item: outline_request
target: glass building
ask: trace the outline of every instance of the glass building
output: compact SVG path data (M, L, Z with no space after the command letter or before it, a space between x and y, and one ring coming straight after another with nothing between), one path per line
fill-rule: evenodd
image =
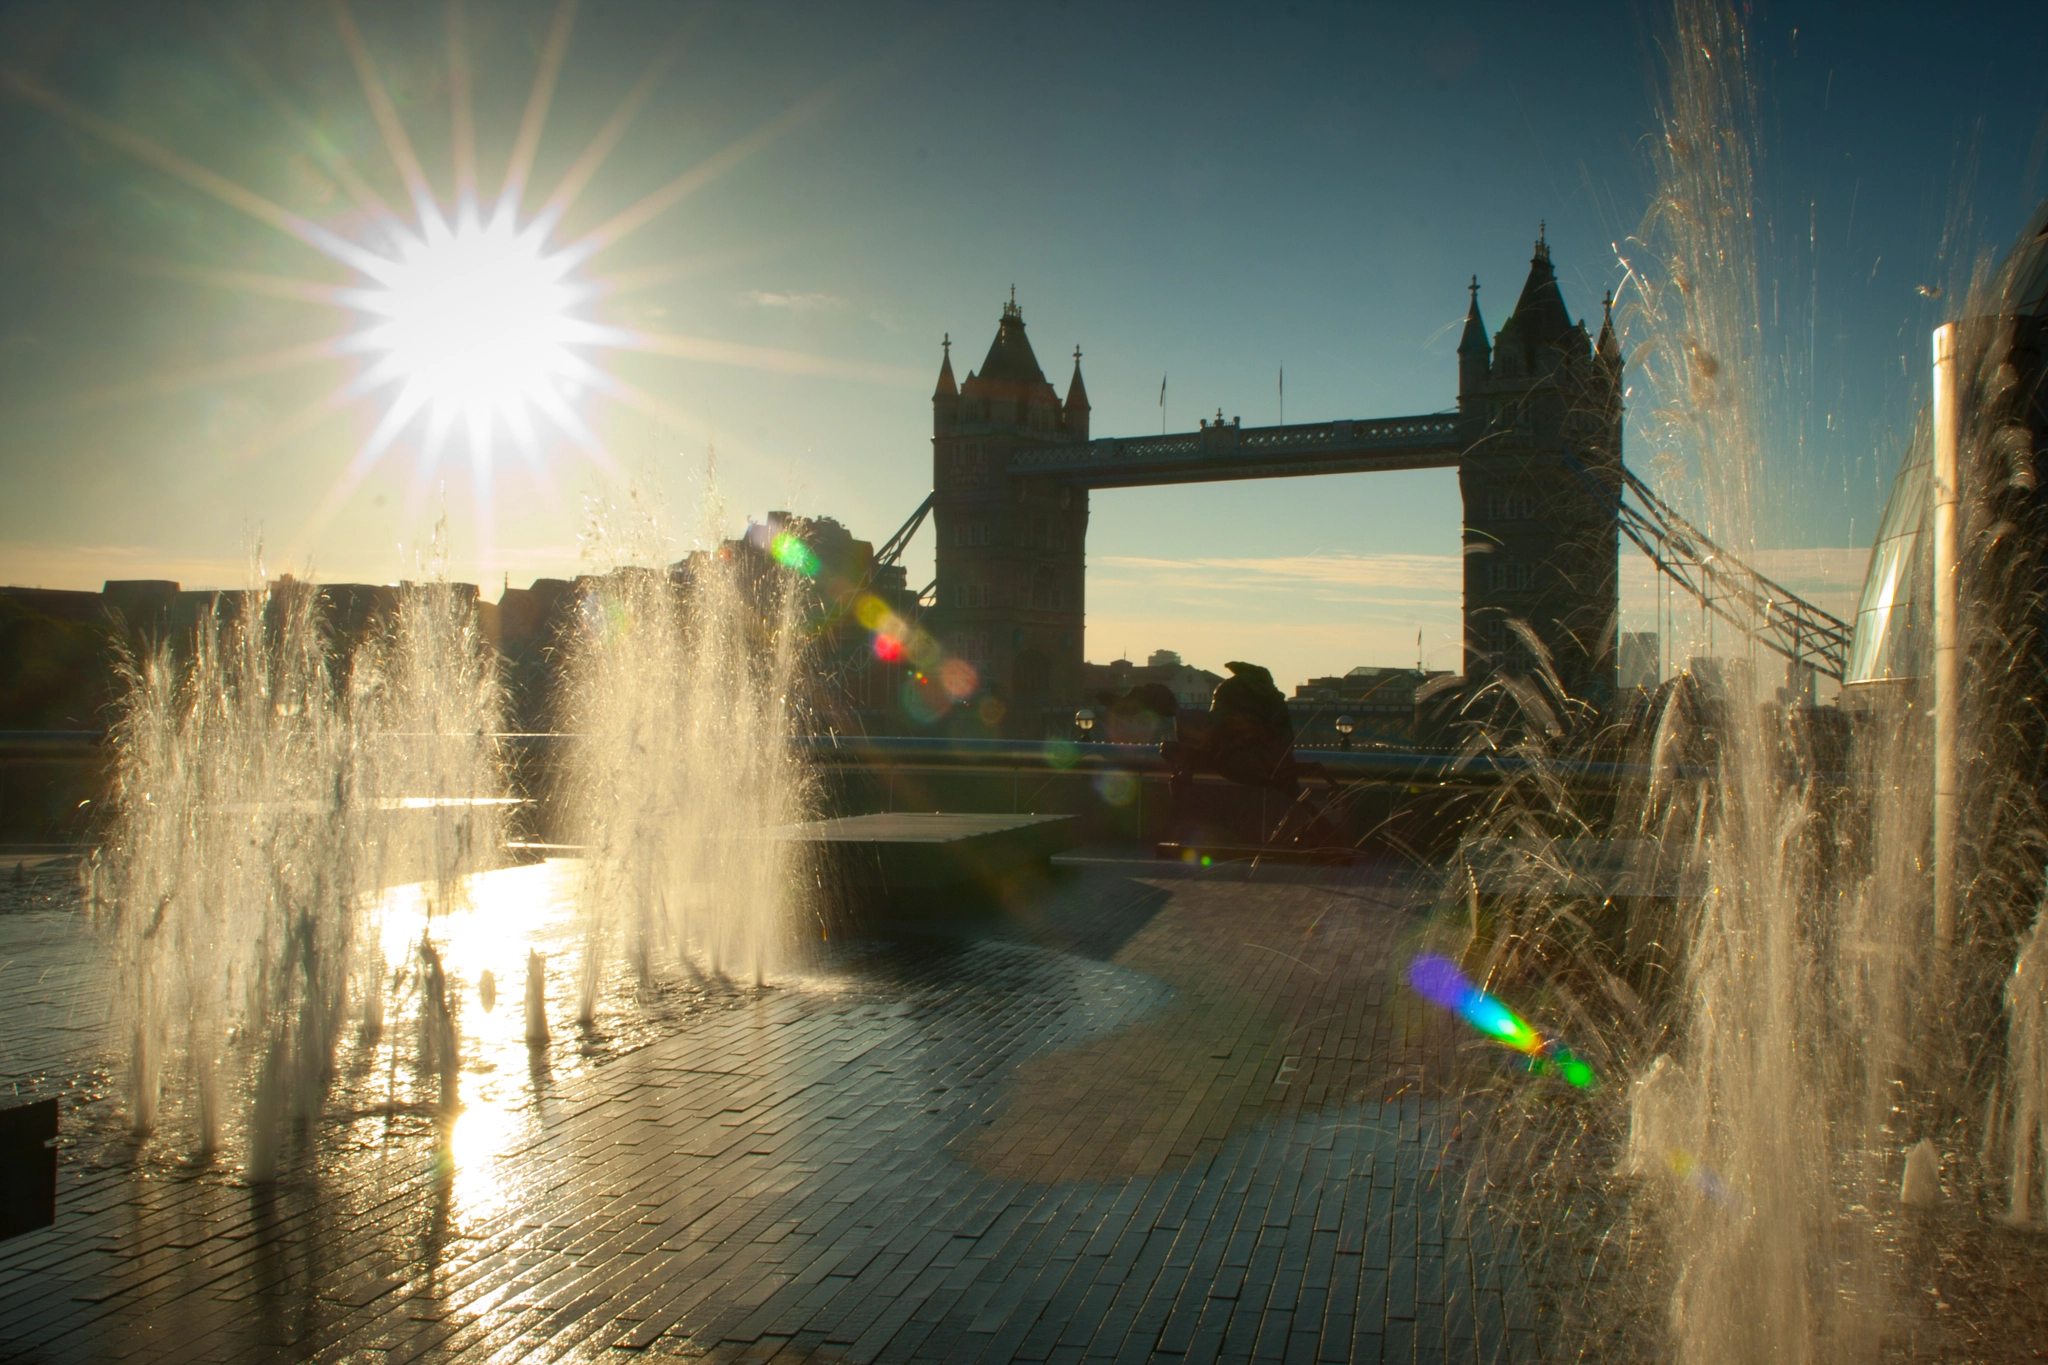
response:
M1844 687L1909 680L1923 674L1931 641L1931 528L1928 522L1931 485L1931 434L1923 415L1895 480L1874 545L1853 628L1849 657L1843 680Z

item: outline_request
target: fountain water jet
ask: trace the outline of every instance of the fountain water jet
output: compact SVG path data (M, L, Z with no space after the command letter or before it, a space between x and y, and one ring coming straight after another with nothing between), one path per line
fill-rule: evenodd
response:
M1924 693L1913 706L1898 686L1867 689L1851 752L1823 761L1803 718L1762 692L1757 651L1673 681L1639 750L1653 777L1608 819L1539 777L1482 816L1487 837L1519 839L1523 868L1494 927L1472 919L1485 973L1538 1005L1531 1017L1584 1043L1603 1073L1635 1082L1570 1102L1499 1086L1474 1192L1502 1184L1536 1246L1537 1280L1558 1298L1566 1351L1707 1363L1874 1359L1900 1303L1903 1192L1939 1189L1939 1154L1969 1151L1980 1123L1984 1164L1953 1183L2008 1198L2022 1220L2040 1180L2048 1064L2040 923L2044 834L2042 555L2048 516L2037 509L2028 432L2042 430L2039 346L2048 219L2039 216L2013 260L1947 292L1964 303L1956 380L1965 397L1957 450L1953 746L1960 774L1947 809L1956 860L1940 918L1930 868L1936 781ZM1626 262L1635 294L1621 311L1649 394L1639 405L1663 480L1699 490L1697 520L1718 543L1751 554L1776 431L1797 424L1796 362L1775 355L1765 289L1771 215L1755 198L1756 120L1747 36L1734 10L1713 0L1678 0L1668 52L1670 88L1657 155L1659 194ZM1573 872L1571 842L1611 840L1629 849L1629 877L1654 891L1617 925L1612 895ZM1524 705L1487 739L1539 759L1556 700L1536 712ZM1924 480L1931 431L1923 424L1905 466ZM1924 614L1929 567L1910 594ZM1959 1196L1929 1219L1958 1217Z
M606 964L620 944L645 986L661 961L763 986L791 945L791 909L799 890L791 845L776 832L806 817L810 789L792 753L803 647L801 579L764 557L718 549L694 554L670 571L629 566L653 558L660 539L651 524L624 529L600 519L591 532L594 551L630 563L584 582L567 651L568 802L575 840L586 848L586 947L579 977L578 1022L592 1027Z
M546 1046L550 1037L545 1004L545 958L536 950L528 950L525 995L525 1040L530 1047Z
M86 872L90 901L118 968L130 1031L129 1118L138 1133L158 1132L181 1116L190 1149L209 1155L227 1142L222 1119L233 1101L247 1104L238 1140L251 1178L267 1180L280 1170L286 1128L318 1116L345 1022L354 1011L372 1036L383 1025L383 963L376 949L381 889L399 879L429 878L445 904L501 847L502 778L490 747L502 713L494 665L476 628L472 602L442 581L405 587L390 617L338 671L314 586L290 582L225 598L191 636L124 663L125 694L113 733L116 763L111 822Z
M1891 1248L1901 1192L1923 1208L1940 1202L1938 1147L1956 1145L1975 1110L1967 1091L1986 1082L1983 1040L1996 1037L1996 982L2013 955L2016 906L2039 899L2039 858L2011 860L1999 844L2038 845L2043 823L2030 780L2013 783L2016 733L2037 733L2040 662L2013 635L2039 613L2036 537L1998 534L2003 478L1990 478L1981 435L1963 434L1953 487L1935 479L1933 545L1968 563L1921 588L1935 598L1933 657L1916 671L1933 682L1933 727L1915 710L1882 693L1866 701L1849 790L1783 761L1800 740L1792 719L1736 683L1711 721L1716 743L1711 794L1645 801L1639 826L1680 858L1701 895L1678 929L1686 947L1669 1035L1685 1065L1666 1112L1679 1114L1679 1141L1743 1191L1753 1215L1737 1219L1698 1201L1652 1199L1671 1278L1670 1327L1678 1359L1698 1362L1866 1359L1879 1348L1899 1266ZM1754 547L1757 501L1773 480L1763 455L1804 399L1768 361L1764 252L1770 216L1754 194L1755 116L1746 32L1726 5L1680 3L1670 55L1672 87L1659 159L1661 193L1644 234L1649 254L1638 313L1663 458L1698 473L1707 525L1721 543ZM1982 338L1963 347L1961 388L1981 396L1994 364ZM1987 315L2010 312L1994 273L1981 265L1967 307Z

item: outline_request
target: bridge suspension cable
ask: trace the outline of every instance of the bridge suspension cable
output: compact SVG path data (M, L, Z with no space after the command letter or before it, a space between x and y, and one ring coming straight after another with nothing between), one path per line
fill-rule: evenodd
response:
M915 511L906 521L875 553L873 564L877 567L895 565L924 521L931 512L935 498L935 493L931 493L923 500Z
M1844 677L1852 633L1851 626L1745 563L1687 521L1631 470L1621 468L1622 487L1617 490L1569 455L1578 477L1613 501L1621 530L1662 573L1715 614L1758 643L1789 660L1841 681ZM1628 500L1632 493L1640 508Z

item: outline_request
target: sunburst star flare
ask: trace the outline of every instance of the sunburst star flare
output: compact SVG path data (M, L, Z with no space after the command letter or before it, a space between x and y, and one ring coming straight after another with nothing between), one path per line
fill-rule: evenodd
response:
M533 409L550 412L588 388L591 370L580 349L619 343L624 337L578 316L576 308L595 292L572 277L577 253L547 249L545 220L520 227L503 211L485 222L467 205L451 223L430 211L420 233L403 235L396 255L369 265L363 286L342 292L340 300L359 311L364 323L341 346L370 360L361 385L369 390L400 386L388 412L407 416L425 409L432 427L443 428L460 421L475 444L488 444L492 431L524 428Z

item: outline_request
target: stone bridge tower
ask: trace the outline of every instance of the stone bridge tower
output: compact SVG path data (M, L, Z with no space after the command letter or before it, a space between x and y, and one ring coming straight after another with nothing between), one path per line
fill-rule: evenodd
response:
M1085 539L1088 519L1088 490L1055 479L1012 474L1011 467L1024 451L1088 442L1089 407L1076 348L1074 370L1064 403L1044 375L1028 341L1013 289L984 362L956 387L948 341L934 396L933 482L938 600L925 619L951 655L967 659L1011 712L1003 727L1008 733L1035 738L1044 733L1046 709L1080 696L1083 652Z
M1472 682L1498 669L1525 673L1534 660L1514 622L1522 621L1547 652L1569 694L1604 708L1614 696L1618 607L1618 502L1622 441L1622 357L1613 327L1609 295L1597 344L1565 309L1546 242L1539 235L1527 280L1509 318L1489 345L1477 303L1476 277L1459 352L1459 412L1468 422L1469 444L1457 462L1463 503L1464 674Z

